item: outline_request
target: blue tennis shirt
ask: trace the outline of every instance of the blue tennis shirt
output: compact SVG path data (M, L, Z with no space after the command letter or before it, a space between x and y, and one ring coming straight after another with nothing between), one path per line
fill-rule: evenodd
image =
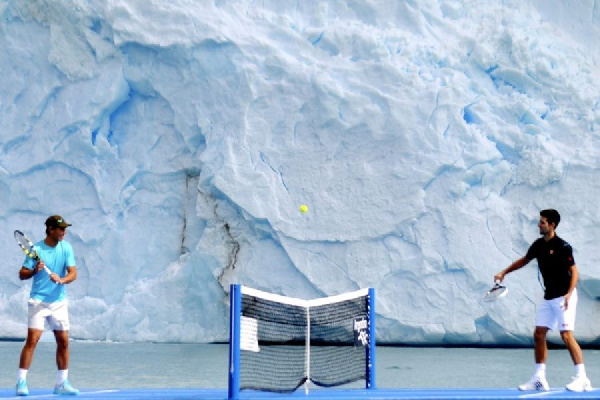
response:
M55 247L48 246L43 240L36 243L34 247L40 257L51 271L55 273L62 278L67 275L67 267L75 265L74 251L70 243L61 240ZM52 282L49 275L44 269L33 276L33 282L30 294L30 298L50 303L64 300L66 297L65 285ZM23 266L31 270L35 267L36 261L29 257L26 257Z

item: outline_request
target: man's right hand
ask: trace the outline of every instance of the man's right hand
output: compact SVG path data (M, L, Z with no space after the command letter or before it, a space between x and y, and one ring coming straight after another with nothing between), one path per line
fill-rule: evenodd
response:
M494 276L494 282L499 281L497 282L502 282L505 276L504 270Z
M39 261L36 265L33 270L34 274L34 275L38 273L42 270L44 269L44 265L45 265L43 261Z

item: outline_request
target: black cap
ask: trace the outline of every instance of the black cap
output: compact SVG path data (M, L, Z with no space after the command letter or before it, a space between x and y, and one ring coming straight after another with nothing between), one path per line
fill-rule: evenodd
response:
M48 217L45 223L45 225L49 228L58 228L56 227L65 228L71 226L71 224L67 223L61 216L57 215L53 215L53 216Z

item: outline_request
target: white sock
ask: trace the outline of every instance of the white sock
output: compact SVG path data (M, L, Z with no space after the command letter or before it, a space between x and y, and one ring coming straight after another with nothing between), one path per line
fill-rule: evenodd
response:
M20 379L26 380L26 378L28 371L27 369L19 369L18 374L18 379L16 380L22 380Z
M586 377L586 373L584 363L575 365L576 372L576 376L579 377Z
M67 379L68 375L68 369L64 370L58 370L57 380L57 384L60 385Z
M536 376L541 378L545 378L546 366L546 364L544 363L538 363L540 364L536 364L536 370L535 374Z

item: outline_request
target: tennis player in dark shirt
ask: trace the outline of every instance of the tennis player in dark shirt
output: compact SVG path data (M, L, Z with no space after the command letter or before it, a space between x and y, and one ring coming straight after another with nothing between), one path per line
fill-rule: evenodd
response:
M546 336L549 329L559 329L561 337L565 344L575 365L576 373L572 381L566 385L567 390L579 392L592 390L590 381L587 377L583 361L582 351L573 334L575 322L577 301L577 291L576 287L579 275L571 247L566 241L556 235L555 230L560 221L560 215L554 208L540 211L540 219L538 225L541 238L537 239L530 247L525 256L517 260L495 276L494 280L502 281L506 275L527 265L531 260L536 259L544 282L544 298L538 306L534 336L536 371L529 381L517 388L521 390L531 390L548 391L549 387L546 377L546 361L548 354Z

